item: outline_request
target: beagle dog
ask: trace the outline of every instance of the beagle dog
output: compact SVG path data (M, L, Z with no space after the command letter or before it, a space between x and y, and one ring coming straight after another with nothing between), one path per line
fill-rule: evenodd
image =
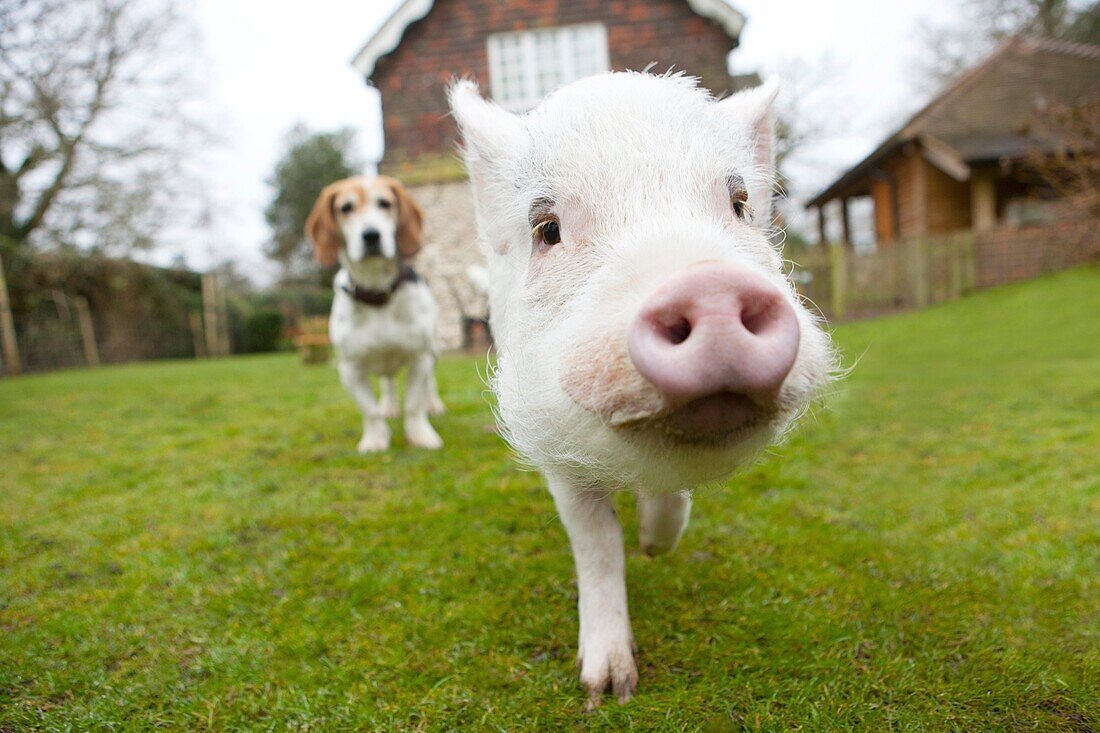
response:
M329 326L341 381L363 414L363 434L358 446L360 454L388 450L391 435L385 419L400 415L395 379L401 368L408 367L403 423L408 444L427 449L442 448L442 440L429 421L429 414L443 413L435 379L437 305L426 283L408 263L421 249L422 210L399 181L383 176L371 178L354 177L324 187L306 223L306 236L312 241L316 260L323 265L342 265L334 280L334 297ZM370 377L379 377L380 397L376 400Z

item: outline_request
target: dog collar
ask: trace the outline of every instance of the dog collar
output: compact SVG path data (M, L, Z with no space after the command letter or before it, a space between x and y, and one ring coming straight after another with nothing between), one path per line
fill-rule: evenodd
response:
M401 285L406 282L417 282L421 280L420 276L410 265L402 264L398 274L386 289L374 289L366 288L351 280L350 272L348 277L352 284L350 288L345 284L341 284L341 289L353 299L370 307L382 307L388 304Z

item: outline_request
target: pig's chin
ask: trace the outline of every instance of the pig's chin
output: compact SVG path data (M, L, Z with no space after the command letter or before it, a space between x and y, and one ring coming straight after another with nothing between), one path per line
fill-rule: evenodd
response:
M728 392L724 392L694 400L674 409L664 409L644 414L614 413L607 421L612 428L629 433L643 433L677 445L717 448L736 445L768 426L775 419L775 411L763 408L744 395Z
M602 426L622 439L649 449L655 446L679 450L694 447L717 450L736 448L744 442L756 443L762 433L772 433L779 409L762 405L741 394L722 392L686 402L670 402L642 377L632 363L625 347L611 339L593 339L584 342L573 354L562 373L561 384L564 391L574 403L599 420Z
M606 463L616 466L619 474L629 478L628 483L656 492L675 491L725 479L752 464L762 449L771 444L783 433L784 417L779 413L762 410L739 395L720 394L690 402L675 409L613 426L605 419L601 419L605 432L620 452Z
M566 372L559 382L553 364L544 359L514 360L507 350L501 350L492 382L498 396L498 414L506 440L533 465L543 470L571 476L578 482L620 487L632 487L659 493L689 489L708 482L722 480L753 462L760 451L780 437L789 415L781 409L774 413L749 404L734 394L721 394L671 407L650 387L614 359L590 362L600 373L578 368Z

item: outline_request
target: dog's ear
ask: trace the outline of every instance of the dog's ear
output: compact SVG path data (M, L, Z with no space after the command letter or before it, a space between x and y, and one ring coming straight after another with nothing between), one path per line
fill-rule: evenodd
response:
M314 255L317 262L326 267L334 265L338 259L339 248L342 240L342 236L336 221L334 207L334 200L338 190L335 183L324 188L315 203L306 223L305 230L306 237L311 241L314 247Z
M391 188L397 200L398 219L396 227L396 241L398 251L401 257L407 259L416 255L421 249L421 238L424 212L401 182L390 177L380 176L381 180Z
M734 126L735 134L746 137L751 155L750 160L753 170L743 171L747 182L750 204L755 213L754 218L760 221L770 221L772 190L775 173L775 121L774 108L780 85L776 80L769 80L760 86L737 93L719 103L719 107Z
M525 158L530 145L530 137L522 118L481 97L477 85L468 79L454 83L449 90L449 102L462 137L462 154L469 173L479 220L494 216L493 212L510 211L515 207L501 206L498 196L512 190L510 183L523 177L518 165Z

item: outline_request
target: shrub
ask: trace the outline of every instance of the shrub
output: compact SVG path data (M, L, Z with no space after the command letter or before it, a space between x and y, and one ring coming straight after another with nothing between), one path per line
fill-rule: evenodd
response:
M283 322L282 316L278 310L268 309L257 311L248 316L244 323L242 337L242 351L248 353L271 352L279 349L282 332Z

